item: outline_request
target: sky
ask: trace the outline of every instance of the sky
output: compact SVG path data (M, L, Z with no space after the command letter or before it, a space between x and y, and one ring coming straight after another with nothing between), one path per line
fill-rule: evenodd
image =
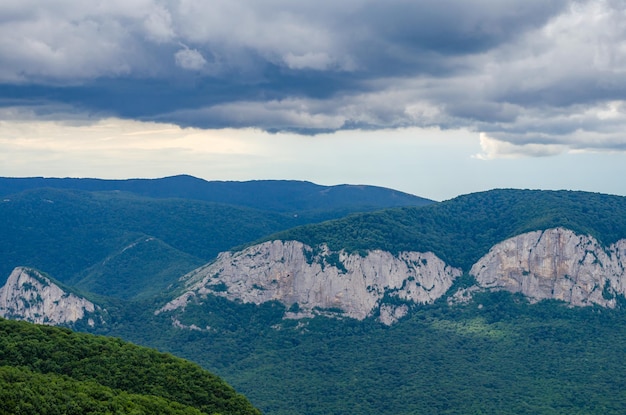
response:
M3 0L0 4L0 176L91 177L109 178L154 177L188 174L210 180L297 179L329 185L346 183L380 185L438 200L493 188L571 189L626 195L626 24L626 0L567 1L563 0L298 0Z

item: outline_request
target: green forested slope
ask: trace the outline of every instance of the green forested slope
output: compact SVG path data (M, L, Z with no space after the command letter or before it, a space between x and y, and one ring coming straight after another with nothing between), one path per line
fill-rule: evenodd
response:
M572 414L615 415L626 413L626 317L623 310L608 310L595 307L575 308L553 301L530 304L520 296L504 292L478 294L469 304L449 305L444 298L434 304L417 306L410 316L390 327L383 326L373 318L363 321L317 317L309 320L281 320L281 305L268 303L260 306L233 303L221 298L210 298L202 306L191 306L180 322L212 327L209 331L188 330L172 327L167 316L161 316L161 330L140 330L127 326L123 334L137 341L153 344L198 362L226 379L268 415L431 414L535 414L568 415Z
M1 283L15 266L27 266L42 270L63 282L78 283L84 289L98 293L128 298L145 290L160 290L186 272L213 258L221 251L264 235L302 223L302 219L291 216L199 201L176 199L149 199L121 193L95 193L67 190L39 189L14 195L0 203L0 279ZM166 258L172 275L154 277L152 264ZM122 277L129 274L133 279L126 279L127 289L115 291L117 286L107 280ZM121 275L115 274L120 268L106 267L111 260L132 265L131 269L121 269ZM138 241L145 241L150 238L157 239L153 243L136 245Z
M626 236L626 197L583 192L560 191L504 190L494 190L486 192L470 194L437 204L416 208L391 209L372 213L355 214L345 218L313 225L307 225L272 235L268 239L298 240L311 245L326 243L334 250L346 249L350 251L381 249L393 252L404 251L432 251L448 263L466 270L493 246L505 239L525 232L562 226L577 232L594 236L607 245Z
M186 273L190 270L203 265L206 261L180 251L153 237L143 236L114 252L96 264L78 273L67 283L84 292L91 292L122 299L132 299L149 297L161 294L166 287L172 283L173 279Z
M26 415L69 415L100 414L134 414L201 415L201 411L193 407L187 406L158 397L126 393L128 392L113 390L94 382L78 381L63 375L37 373L24 368L19 368L7 366L0 366L0 414L5 415L21 414Z
M0 319L0 413L11 414L19 413L34 414L103 414L107 413L134 414L148 413L179 414L213 413L230 414L260 414L243 396L238 394L220 379L196 365L163 353L129 344L118 339L100 337L72 332L68 330Z

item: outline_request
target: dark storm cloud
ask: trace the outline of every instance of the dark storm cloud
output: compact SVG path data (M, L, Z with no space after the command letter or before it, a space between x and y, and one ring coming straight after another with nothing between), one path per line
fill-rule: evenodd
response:
M533 28L540 27L567 5L566 1L482 1L429 0L429 1L372 2L363 7L355 17L356 26L365 25L364 31L370 31L371 40L378 39L395 49L417 52L431 51L439 55L463 55L485 51L510 40Z
M571 148L620 145L618 130L626 125L623 101L626 90L626 17L624 1L599 0L579 1L551 0L422 0L266 1L240 0L224 1L112 0L98 4L68 0L46 2L6 0L0 6L0 105L42 105L47 111L57 105L96 116L110 116L171 122L186 126L215 127L257 127L271 131L293 130L311 133L350 128L391 128L413 126L461 127L487 132L489 139L515 145L561 145Z

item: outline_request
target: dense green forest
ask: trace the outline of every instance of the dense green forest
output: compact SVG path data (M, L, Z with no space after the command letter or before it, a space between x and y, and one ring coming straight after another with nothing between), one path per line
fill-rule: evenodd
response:
M298 227L270 236L264 239L298 240L313 246L326 242L332 250L363 251L373 249L381 249L396 253L402 251L432 251L449 264L467 270L494 245L506 239L529 231L546 229L561 226L580 233L592 235L606 246L626 236L626 197L598 194L585 192L516 190L503 189L461 196L451 200L423 207L390 209L369 213L354 214L342 219Z
M260 414L243 396L238 394L222 380L196 365L170 355L127 343L118 339L75 333L67 329L34 325L29 323L11 321L0 318L0 414L146 414L150 413L171 414Z
M596 307L572 308L553 300L530 305L523 297L505 292L479 293L467 304L448 304L444 298L431 305L414 306L411 316L390 327L384 326L373 317L363 321L319 317L305 320L282 320L283 305L269 302L259 306L231 302L211 296L205 304L188 308L180 323L199 325L196 330L173 327L168 316L159 316L145 326L141 317L113 329L116 333L145 344L151 344L198 362L226 379L266 414L279 415L307 414L460 414L623 414L626 410L626 317L623 309L609 310Z

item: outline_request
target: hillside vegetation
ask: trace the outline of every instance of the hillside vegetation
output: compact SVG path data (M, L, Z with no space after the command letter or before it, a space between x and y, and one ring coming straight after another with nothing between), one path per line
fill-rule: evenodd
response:
M154 345L195 361L227 380L268 415L316 414L351 414L376 415L386 413L402 415L417 414L577 414L618 415L626 412L626 362L623 358L626 342L626 319L623 309L608 310L595 307L573 308L553 300L530 305L523 297L505 292L479 293L467 304L449 305L444 298L434 304L415 307L410 316L390 327L384 326L373 317L363 321L319 317L303 320L282 320L284 307L273 302L260 305L234 303L222 298L209 297L203 305L190 305L180 319L183 325L197 324L202 331L172 327L169 317L159 316L147 324L145 318L116 328L116 333L138 342Z
M433 252L449 264L467 270L494 245L506 239L526 232L562 226L579 233L592 235L606 246L626 236L626 197L583 192L559 191L509 190L505 189L467 195L426 207L390 209L371 213L354 214L345 218L288 230L271 236L265 239L297 240L313 246L326 242L332 250L345 249L350 252L380 249L396 253L402 251Z
M175 357L124 342L118 339L75 333L67 329L33 325L29 323L0 319L0 414L135 414L148 413L171 414L260 414L243 396L238 394L222 380L196 365Z
M621 414L626 412L624 348L626 341L625 302L620 296L615 311L596 307L572 308L553 300L530 305L523 297L505 292L479 292L466 304L449 304L445 297L430 305L413 306L409 316L386 328L372 316L365 320L316 318L296 321L282 319L285 307L277 303L241 304L210 296L201 304L191 301L179 317L181 326L173 327L168 316L137 317L136 322L150 320L151 330L140 332L131 325L114 327L113 333L193 359L231 382L267 414L415 414L426 413L449 414ZM272 236L267 239L299 240L312 245L326 243L333 249L357 252L374 249L432 251L451 264L467 270L494 245L507 238L533 230L562 226L594 237L606 246L626 236L626 198L581 192L512 190L497 190L464 196L431 206L396 209L352 215L343 219L299 227ZM455 289L475 282L466 274L455 283ZM385 301L403 303L390 297Z

